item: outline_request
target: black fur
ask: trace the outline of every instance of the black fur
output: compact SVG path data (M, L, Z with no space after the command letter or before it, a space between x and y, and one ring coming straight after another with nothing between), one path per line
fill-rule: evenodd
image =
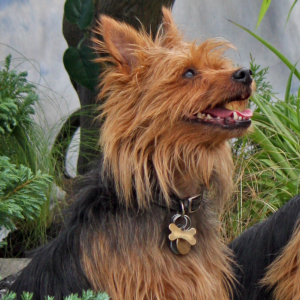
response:
M77 188L74 192L73 203L67 213L65 228L55 240L37 250L34 254L31 262L22 272L10 288L10 290L16 292L19 300L23 291L34 292L33 300L44 299L45 295L54 296L58 300L72 293L77 293L81 295L82 291L91 288L80 263L80 235L92 229L97 230L109 231L110 224L117 218L122 218L126 214L134 214L135 218L125 216L130 221L132 228L137 226L145 233L143 242L147 242L148 228L143 228L154 222L158 222L157 218L165 208L155 205L150 213L145 214L134 209L127 210L119 204L112 183L104 181L100 175L101 169L100 165L75 184ZM299 217L300 205L300 196L296 196L267 220L252 227L231 243L229 247L234 251L236 262L240 267L234 266L237 280L240 284L235 289L234 300L265 300L272 299L271 295L272 291L268 291L258 284L265 274L266 269L274 260L290 239ZM166 228L170 218L170 213L165 213L160 223L166 223L162 228ZM118 248L117 241L111 240L112 249ZM200 220L204 216L199 216Z
M236 279L240 283L235 290L234 300L265 300L272 299L272 291L260 285L260 281L264 276L267 268L275 259L284 247L289 241L298 222L300 209L300 194L292 199L278 211L265 221L255 225L246 231L240 236L232 242L229 246L234 252L236 261L239 267L235 266Z
M83 290L91 289L91 287L82 269L80 262L80 235L85 232L93 226L95 221L100 223L103 217L108 210L112 211L117 209L116 197L108 184L102 182L100 174L99 168L91 172L75 184L73 203L70 208L66 213L66 222L63 231L55 240L35 251L31 261L27 267L25 267L20 275L10 288L10 290L16 292L19 300L23 291L34 292L33 300L44 299L45 295L54 296L58 300L72 293L77 293L81 295Z
M90 285L82 270L79 259L80 243L79 237L81 232L87 225L90 211L95 209L95 203L102 203L103 196L99 193L99 183L97 173L92 176L92 172L85 181L89 183L83 188L81 188L78 194L75 198L71 209L68 213L69 217L62 232L55 240L35 251L31 261L27 267L25 267L20 275L9 289L17 293L17 299L20 299L20 295L23 291L34 292L33 300L44 299L44 296L55 296L55 299L59 299L72 293L82 294L82 290L90 289Z
M122 251L118 242L118 234L123 235L122 229L116 228L117 224L116 220L126 220L130 232L134 233L136 228L143 232L140 237L134 235L128 236L128 240L132 239L132 245L138 237L140 243L151 243L152 232L149 230L149 226L154 230L158 225L166 229L162 234L162 240L169 234L168 225L171 219L171 212L167 210L164 206L154 204L150 211L145 212L137 210L137 206L127 209L119 203L112 183L101 177L101 163L93 170L74 184L74 195L72 198L73 203L66 213L66 222L61 234L53 241L37 250L34 254L30 263L23 270L19 276L9 289L10 290L17 293L17 299L21 300L20 295L25 291L32 292L33 296L32 300L44 299L45 296L55 296L55 300L61 300L66 296L76 293L81 296L83 290L91 289L91 285L85 275L80 262L80 250L81 248L80 241L84 243L89 250L89 233L94 232L99 230L108 236L112 233L110 241L111 250ZM199 220L203 217L200 209L200 213ZM203 202L202 206L203 208L207 205Z

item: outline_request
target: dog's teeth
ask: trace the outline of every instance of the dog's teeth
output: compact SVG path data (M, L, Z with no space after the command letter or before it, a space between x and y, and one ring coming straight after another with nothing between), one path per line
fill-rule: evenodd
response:
M234 110L233 114L233 118L234 120L238 120L238 115Z
M217 120L221 119L219 118L221 117L217 117Z
M243 120L244 118L240 116L238 118L239 120Z
M207 114L206 117L206 119L210 120L208 119L214 119L209 115L211 114Z
M198 120L199 119L204 119L205 118L205 114L199 113L197 115Z

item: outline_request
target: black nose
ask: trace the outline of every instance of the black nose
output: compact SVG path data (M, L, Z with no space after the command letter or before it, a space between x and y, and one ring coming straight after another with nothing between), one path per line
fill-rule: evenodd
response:
M253 80L251 76L253 74L251 70L250 69L242 68L233 73L232 77L234 81L235 81L249 85L251 84Z

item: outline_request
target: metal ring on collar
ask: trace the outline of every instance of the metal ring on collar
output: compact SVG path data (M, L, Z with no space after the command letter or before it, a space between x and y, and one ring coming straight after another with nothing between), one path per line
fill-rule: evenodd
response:
M172 218L172 223L174 223L177 227L182 229L183 230L188 230L190 228L191 224L191 220L188 215L175 214ZM181 225L182 224L177 225L176 222L176 221L181 218L184 218L185 222L185 224Z

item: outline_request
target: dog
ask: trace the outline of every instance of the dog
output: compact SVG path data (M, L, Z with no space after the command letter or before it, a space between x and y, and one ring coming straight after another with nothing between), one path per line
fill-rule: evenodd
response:
M236 263L235 270L235 275L238 283L234 292L234 300L300 300L300 252L299 248L300 242L300 228L299 224L300 216L300 194L291 200L264 222L255 225L246 231L228 246L233 250Z
M95 30L104 40L94 39L96 52L108 54L97 59L97 63L104 64L107 68L101 81L101 91L99 95L102 125L99 142L102 150L102 157L89 173L76 184L77 191L71 196L74 202L68 212L65 228L55 240L36 251L30 263L22 272L10 289L18 294L18 300L23 291L33 292L33 299L43 299L47 295L60 299L72 293L80 294L87 289L106 292L113 300L179 300L230 299L233 279L232 262L230 252L219 236L218 216L224 203L231 196L233 163L228 140L244 135L250 126L252 113L246 106L254 88L251 70L237 67L223 53L234 46L221 39L209 39L200 44L186 42L174 24L170 10L163 8L163 22L158 34L154 39L143 31L138 31L107 16L102 16Z

